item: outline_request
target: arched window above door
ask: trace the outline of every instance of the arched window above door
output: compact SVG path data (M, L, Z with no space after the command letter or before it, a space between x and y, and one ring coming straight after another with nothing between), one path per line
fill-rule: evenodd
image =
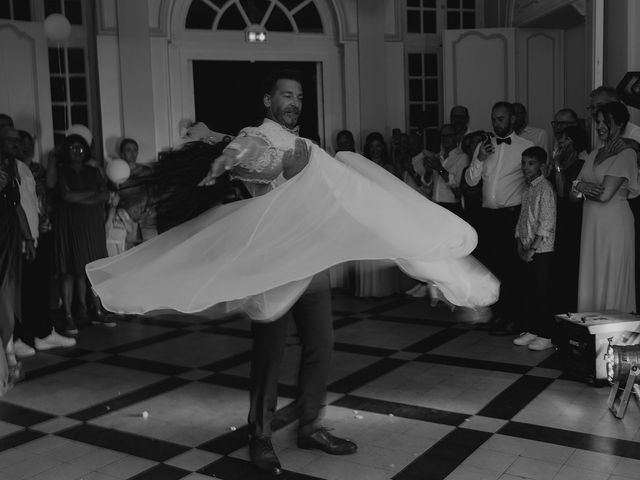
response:
M311 33L324 33L324 30L321 17L313 0L193 0L189 7L184 26L188 30L212 30L217 31L244 30L251 25L259 25L272 32Z

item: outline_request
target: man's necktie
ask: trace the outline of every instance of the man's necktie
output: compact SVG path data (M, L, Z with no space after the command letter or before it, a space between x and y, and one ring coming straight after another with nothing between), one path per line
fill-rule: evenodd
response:
M508 145L509 145L513 142L512 141L510 137L502 138L496 137L496 145L500 145L501 143L505 143Z

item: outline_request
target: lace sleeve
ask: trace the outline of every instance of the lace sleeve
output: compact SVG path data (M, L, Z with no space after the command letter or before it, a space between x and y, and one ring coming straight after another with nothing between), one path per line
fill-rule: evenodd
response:
M226 147L225 152L231 151L236 158L238 162L234 167L231 174L232 178L241 180L248 183L271 184L282 172L282 156L277 148L271 143L267 137L259 132L251 132L243 131Z

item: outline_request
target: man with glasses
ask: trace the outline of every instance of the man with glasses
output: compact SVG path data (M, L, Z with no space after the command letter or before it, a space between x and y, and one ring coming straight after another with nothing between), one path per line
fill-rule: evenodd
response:
M572 126L576 127L579 126L579 122L577 114L575 111L569 108L562 108L554 115L554 119L551 123L553 130L555 138L556 143L562 134L563 130L568 127Z

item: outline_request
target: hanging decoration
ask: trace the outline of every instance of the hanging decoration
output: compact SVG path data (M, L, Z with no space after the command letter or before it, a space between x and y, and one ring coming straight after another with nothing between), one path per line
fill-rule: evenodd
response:
M130 174L130 169L129 165L125 160L119 159L113 159L107 164L106 168L106 172L107 178L113 182L117 186L123 183L129 178Z
M81 136L87 143L91 147L93 140L93 135L87 126L80 124L73 124L68 128L66 132L66 137L73 134Z
M47 37L51 41L59 43L65 41L70 37L71 31L71 25L68 19L62 14L54 13L56 14L51 14L44 19L44 30Z

